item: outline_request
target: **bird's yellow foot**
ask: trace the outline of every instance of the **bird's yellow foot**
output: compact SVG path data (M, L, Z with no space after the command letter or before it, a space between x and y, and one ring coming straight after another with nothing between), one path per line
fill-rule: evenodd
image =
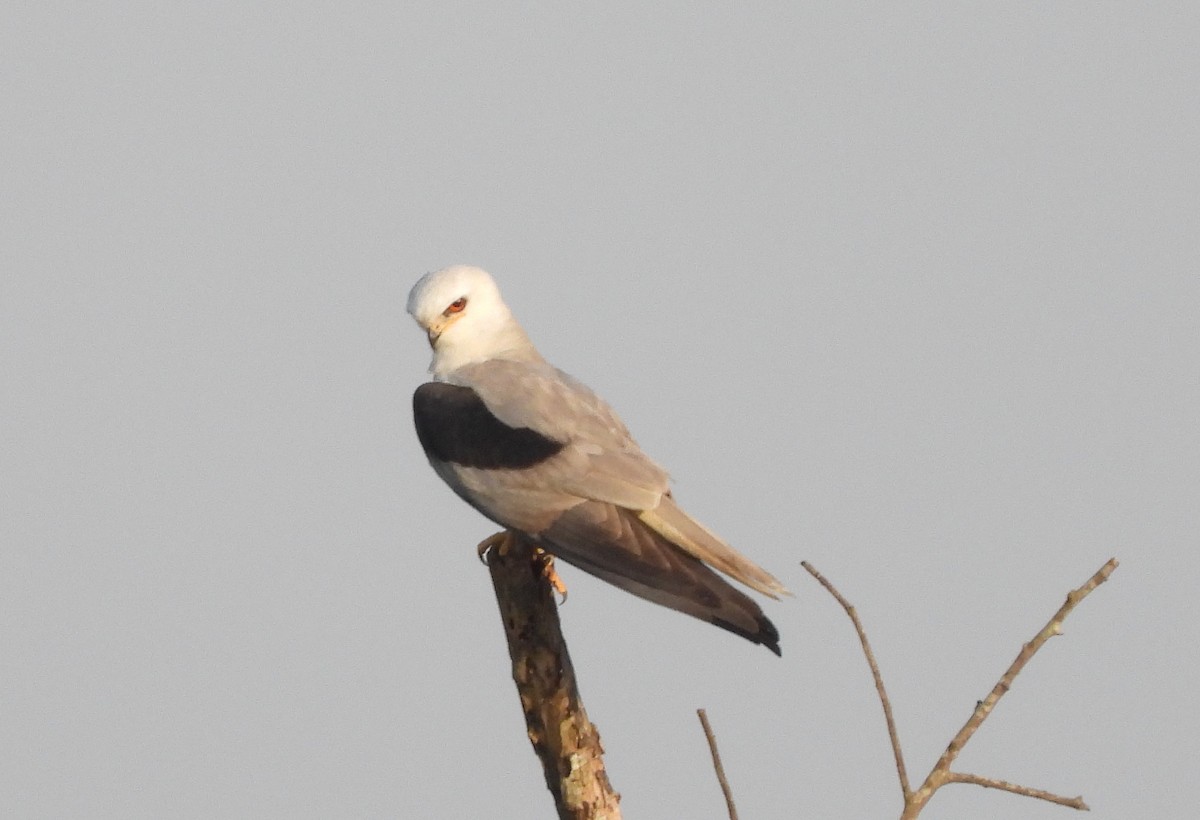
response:
M565 603L568 596L568 590L565 583L554 568L554 556L539 548L535 550L535 561L541 562L541 574L561 597L561 603Z
M541 574L561 597L563 602L567 600L568 592L565 583L554 568L554 556L540 548L535 548L533 559L539 566ZM481 562L487 565L489 557L493 550L501 557L506 556L514 541L513 532L505 530L491 535L477 545L477 554Z
M481 562L487 565L489 553L494 549L498 550L498 555L505 556L512 543L512 535L510 531L504 530L490 536L480 543L477 548L477 554Z

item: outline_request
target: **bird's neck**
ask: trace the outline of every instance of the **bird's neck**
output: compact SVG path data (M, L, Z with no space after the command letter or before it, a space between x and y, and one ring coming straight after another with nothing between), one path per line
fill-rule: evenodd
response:
M535 348L522 328L515 322L510 322L485 335L459 339L442 338L435 349L430 371L433 376L439 379L464 366L490 360L502 360L541 363L545 361Z

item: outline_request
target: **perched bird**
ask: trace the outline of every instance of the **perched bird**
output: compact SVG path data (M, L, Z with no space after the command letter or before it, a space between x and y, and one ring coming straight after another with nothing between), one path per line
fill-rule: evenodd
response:
M407 310L427 334L434 353L430 370L435 380L419 386L414 395L414 417L417 435L434 470L468 504L507 529L523 533L545 551L638 596L714 624L780 654L778 631L754 601L721 578L713 568L772 598L789 593L781 583L684 513L670 494L668 473L642 452L614 411L588 387L543 360L509 309L490 275L477 267L453 266L422 276L409 293Z

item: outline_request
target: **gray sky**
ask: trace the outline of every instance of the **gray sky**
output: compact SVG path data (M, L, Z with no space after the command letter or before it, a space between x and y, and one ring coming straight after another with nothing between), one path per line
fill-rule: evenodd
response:
M571 571L563 620L590 713L602 731L610 773L630 818L725 816L694 709L708 708L744 818L898 817L898 790L878 704L849 622L797 564L810 559L861 609L888 681L913 777L920 779L977 701L1071 589L1116 554L1124 563L1028 669L962 758L960 769L1087 797L1095 818L1191 818L1197 805L1200 479L1200 102L1200 12L1191 4L925 4L882 11L844 4L608 4L604 7L281 3L278 9L222 3L10 4L0 14L0 464L0 814L9 817L548 817L551 806L525 735L489 582L473 546L495 528L449 493L428 467L411 428L410 397L429 363L426 341L402 310L408 287L425 271L461 261L489 268L545 355L611 400L646 450L672 470L683 505L798 593L765 609L781 630L784 658ZM924 817L1068 818L1069 810L967 786L941 792Z

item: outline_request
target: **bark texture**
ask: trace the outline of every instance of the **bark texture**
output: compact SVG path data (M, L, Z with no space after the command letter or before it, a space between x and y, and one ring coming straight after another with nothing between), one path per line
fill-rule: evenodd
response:
M523 536L510 532L505 544L488 551L487 558L512 661L512 670L533 749L542 763L546 784L553 796L560 820L620 820L619 796L611 787L603 763L603 751L598 731L587 718L560 625L554 593L543 571L545 560Z

